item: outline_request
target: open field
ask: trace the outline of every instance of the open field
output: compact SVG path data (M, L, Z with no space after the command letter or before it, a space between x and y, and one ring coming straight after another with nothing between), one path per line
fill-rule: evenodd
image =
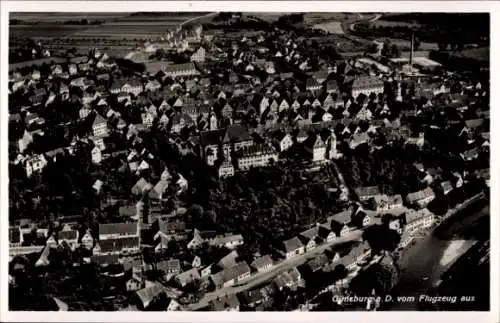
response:
M79 20L83 19L92 20L102 20L106 21L116 19L130 15L130 13L112 12L103 13L83 12L18 12L10 13L9 19L16 19L28 22L37 22L52 23L65 21L72 20Z
M381 20L377 20L371 24L375 25L373 26L382 27L418 27L421 25L417 23L406 22Z
M315 29L319 29L330 33L337 34L344 34L343 28L341 23L337 21L333 21L329 22L320 24L317 24L312 27Z
M20 38L52 38L67 37L72 35L77 32L89 27L82 25L67 25L45 24L40 25L11 25L9 28L9 37Z

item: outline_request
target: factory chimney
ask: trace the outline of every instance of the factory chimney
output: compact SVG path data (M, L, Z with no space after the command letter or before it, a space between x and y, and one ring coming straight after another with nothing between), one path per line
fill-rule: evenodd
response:
M413 69L413 62L414 40L414 33L413 31L411 37L410 54L409 63L410 73L412 73Z

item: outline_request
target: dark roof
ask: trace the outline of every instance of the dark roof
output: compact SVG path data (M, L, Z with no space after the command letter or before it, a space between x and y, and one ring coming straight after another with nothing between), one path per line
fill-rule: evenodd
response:
M369 196L369 197L377 195L381 194L380 193L380 191L378 187L376 186L369 186L365 187L359 187L355 189L356 193L359 197L364 197Z
M314 272L320 269L329 263L329 258L323 253L322 253L311 260L307 262L307 266Z
M223 139L223 143L238 142L244 141L251 140L251 137L247 129L243 126L239 124L232 124L226 128L225 133Z
M99 245L101 249L101 252L105 253L106 252L118 252L126 248L138 247L139 245L139 238L137 237L125 237L127 238L108 239L99 241Z
M77 239L78 233L78 231L76 230L67 230L65 231L60 231L58 234L58 240L73 240Z
M218 130L206 131L202 131L200 134L200 141L202 145L203 146L214 145L218 145L222 140L223 135L224 137L225 130L223 129L216 129Z
M99 224L99 235L110 234L130 234L132 235L137 233L137 223L133 222L129 222L131 223L117 223Z
M109 264L118 264L119 260L119 255L94 255L90 257L92 263L95 263L100 265Z
M240 149L237 153L239 157L250 156L260 155L264 155L276 153L276 151L274 147L267 145L254 145Z
M366 75L361 75L356 77L355 76L352 86L353 89L361 89L373 87L377 87L384 86L384 85L383 81L378 78L374 76Z
M170 73L193 69L196 70L196 68L194 64L190 62L190 63L177 64L169 65L163 67L163 71L166 73Z
M273 264L273 261L270 255L265 255L263 256L258 258L254 260L251 264L252 267L257 269L265 266L269 264Z
M15 228L9 228L9 242L12 243L19 243L21 238L21 236L20 229L17 227L13 227Z
M141 289L136 292L137 297L138 297L142 304L143 308L145 308L150 304L153 299L163 292L166 292L166 288L159 284L154 284L150 286L142 289Z
M239 307L240 303L236 295L235 294L231 294L216 299L212 301L211 302L210 307L211 307L213 311L224 311L227 309L231 309Z

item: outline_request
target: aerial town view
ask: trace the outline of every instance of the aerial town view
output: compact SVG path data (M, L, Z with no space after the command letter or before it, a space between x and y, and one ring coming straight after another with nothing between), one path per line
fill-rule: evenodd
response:
M8 302L10 311L490 311L490 20L489 13L290 12L13 12L9 14L8 139L8 209L9 227Z

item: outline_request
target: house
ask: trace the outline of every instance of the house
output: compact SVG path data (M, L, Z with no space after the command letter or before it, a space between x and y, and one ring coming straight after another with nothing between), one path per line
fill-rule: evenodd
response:
M143 283L143 280L136 275L134 273L130 279L126 281L126 290L130 292L131 291L136 291L140 289L145 287Z
M82 246L87 249L90 250L94 247L94 240L91 234L90 230L87 230L81 240L81 246Z
M415 192L409 193L406 198L407 203L410 205L417 206L421 208L423 208L427 206L435 197L434 190L433 192L432 188L428 187L428 188Z
M364 94L368 96L372 93L378 94L384 92L384 84L382 80L374 76L368 75L361 75L354 77L351 88L351 94L353 98L357 98L360 94Z
M441 183L440 182L440 186L442 190L444 195L446 195L452 191L453 190L453 186L450 181L445 181Z
M60 245L64 240L70 246L72 250L76 249L77 245L78 247L78 242L79 234L78 230L72 230L69 226L65 226L62 230L58 232L57 236L57 240Z
M247 128L240 124L232 124L227 127L223 133L222 138L222 147L224 154L225 158L230 158L232 150L237 151L243 148L253 146L253 139L250 135Z
M107 121L100 114L96 113L92 126L93 135L96 137L105 137L108 133Z
M156 263L156 269L164 272L166 276L170 277L179 274L181 271L181 265L179 259L171 259L162 261Z
M223 269L226 269L235 266L237 263L236 259L239 257L237 251L231 251L230 253L225 256L221 259L219 261L217 264L217 266Z
M27 177L30 177L32 174L37 173L42 171L48 163L48 162L43 154L39 155L35 154L31 156L30 156L24 160L24 164Z
M269 270L273 267L274 263L274 262L270 255L264 255L254 260L250 265L250 266L258 272L264 272Z
M372 219L364 210L360 210L358 211L352 215L351 220L352 225L357 227L360 228L366 227L372 223Z
M167 180L164 180L160 179L156 185L149 191L148 196L153 200L163 200L165 194L169 184Z
M136 254L140 251L139 238L138 236L127 236L129 237L111 238L100 240L96 244L93 249L93 255L110 254L119 254L124 256Z
M399 244L399 248L404 248L412 241L414 237L413 236L410 232L406 231L404 231L401 237L400 243Z
M369 186L367 187L359 187L355 189L355 191L360 201L366 201L370 199L370 198L374 198L381 195L379 188L377 187L379 186Z
M22 245L24 238L24 236L22 232L21 231L20 227L10 227L9 230L9 247L18 247Z
M182 310L182 308L180 304L174 299L170 299L167 307L167 311L178 311Z
M378 212L388 211L394 209L402 208L403 206L403 200L400 194L396 195L390 196L385 195L377 195L373 197L375 204L375 210Z
M319 224L318 227L318 235L324 242L329 243L333 242L334 241L336 236L334 232L330 229L332 228L326 226L322 224Z
M194 228L193 235L193 236L189 242L188 241L187 248L190 249L198 249L202 244L205 240L202 238L200 233L199 230L195 229Z
M246 278L250 277L251 272L250 268L246 262L240 262L233 266L225 269L211 276L211 279L216 288L220 288L224 287L231 286Z
M213 267L214 269L214 264L211 264L202 269L200 273L202 278L210 276L212 273Z
M460 155L464 161L471 161L478 158L479 154L479 152L477 148L473 148L460 153Z
M330 261L327 255L323 253L320 254L314 258L308 261L305 266L307 272L312 273L314 273L320 270L326 266L330 263Z
M152 189L152 185L146 181L142 176L131 189L132 194L136 195L137 196L141 196L146 192L147 192Z
M326 157L326 150L327 146L326 144L319 135L317 135L312 148L313 152L313 162L320 162L325 161Z
M244 240L241 234L235 234L237 235L233 235L217 236L209 240L208 242L210 246L224 247L229 249L233 249L237 247L238 246L243 245L244 241Z
M276 150L272 146L268 145L254 145L252 146L244 147L237 151L237 155L238 165L239 169L244 170L254 167L264 167L278 160L278 154Z
M200 279L201 277L197 268L193 268L189 270L179 274L175 276L174 280L180 287L184 287L189 284Z
M165 75L165 76L174 78L179 77L186 77L198 75L199 73L196 68L194 64L192 62L190 63L176 64L164 66L162 66L162 70Z
M129 223L115 223L99 224L99 241L110 239L122 238L127 237L137 237L139 233L139 227L137 222L131 222Z
M305 252L305 247L302 243L300 239L297 237L295 237L290 239L283 242L284 249L285 253L287 259L293 258L294 256L299 255Z
M95 146L91 151L91 159L93 164L100 164L102 160L102 158L101 149L97 146Z
M308 251L315 248L318 244L322 243L322 239L318 236L318 226L316 226L312 228L307 230L300 233L298 237L301 241L305 247L305 250Z
M280 131L275 134L275 145L278 148L279 152L283 152L289 148L293 145L293 140L291 135L290 134L283 131Z
M299 271L296 267L293 267L293 268L277 276L273 281L274 284L279 291L281 291L286 287L290 289L295 290L298 286L302 284L303 282L302 276Z
M265 287L256 289L250 291L246 290L238 294L239 299L242 305L246 305L244 306L255 311L260 311L264 310L266 305L270 306L271 297L266 291Z
M417 211L409 209L405 214L406 215L405 222L405 231L413 233L424 228L428 228L433 224L435 219L434 214L427 209L421 209Z
M205 60L206 51L205 48L201 47L200 47L191 55L190 59L192 62L203 63Z
M320 83L314 78L311 77L306 80L306 91L310 91L312 92L319 91L322 87Z
M347 209L343 211L335 214L327 218L327 224L322 225L331 229L338 237L342 237L351 231L351 215L354 211L351 209Z
M166 288L161 285L157 283L153 283L146 287L136 291L134 299L136 304L139 309L143 310L147 308L160 294L165 293L166 295Z
M234 294L231 294L220 297L219 297L209 303L209 309L212 311L239 311L240 307L240 303L236 295Z
M219 167L218 171L219 177L219 178L230 177L234 175L235 171L234 167L230 161L226 159Z

